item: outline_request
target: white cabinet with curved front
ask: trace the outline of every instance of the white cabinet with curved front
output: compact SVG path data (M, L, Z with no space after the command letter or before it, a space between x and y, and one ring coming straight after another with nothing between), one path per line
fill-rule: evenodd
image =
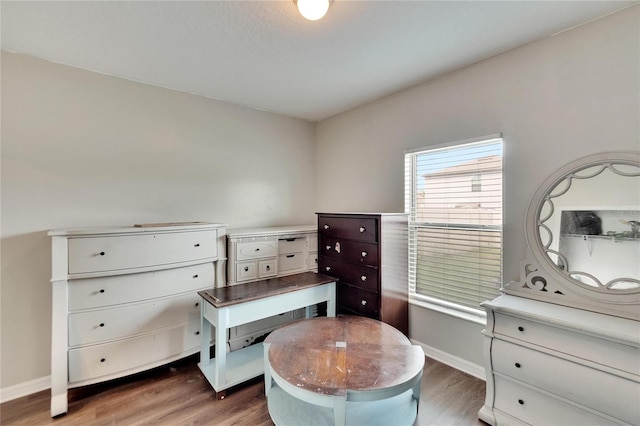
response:
M200 351L200 312L198 291L224 284L226 234L224 225L200 223L180 226L139 226L120 228L56 230L48 232L52 239L52 297L51 416L67 412L67 389L113 379L155 367Z

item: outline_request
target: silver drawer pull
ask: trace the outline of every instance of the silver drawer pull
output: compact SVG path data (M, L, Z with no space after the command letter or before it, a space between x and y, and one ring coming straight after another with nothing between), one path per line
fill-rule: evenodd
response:
M331 250L331 246L329 245L327 245L326 248L326 250Z
M363 282L367 280L367 277L364 275L361 276L361 281L363 281Z
M366 300L362 300L361 303L362 306L366 306L367 305L367 301Z
M325 224L323 228L326 230L329 229L329 225L327 224Z
M365 257L369 254L365 251L362 251L361 256L363 257Z
M331 267L327 266L326 268L325 266L325 270L328 271L326 272L331 271Z
M366 228L364 227L360 227L359 229L360 233L364 233L366 230Z

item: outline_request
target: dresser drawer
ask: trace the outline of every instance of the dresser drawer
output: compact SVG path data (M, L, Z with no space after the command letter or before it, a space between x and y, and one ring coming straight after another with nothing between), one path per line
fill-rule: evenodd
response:
M374 243L378 243L378 221L376 218L353 216L347 217L319 215L318 220L318 231L320 237L345 239L349 239L366 242Z
M199 351L201 338L199 334L200 328L200 320L198 315L198 319L170 329L163 330L157 333L144 335L133 338L120 340L106 344L94 345L82 348L69 350L68 356L69 368L69 382L73 383L97 379L104 376L113 375L122 376L125 372L132 373L144 369L146 365L155 364L159 365L163 360L180 355L184 356Z
M292 273L296 271L302 272L302 271L306 270L306 259L303 252L297 252L299 253L283 254L279 255L278 260L278 274L285 274Z
M582 408L556 398L541 391L526 387L499 375L495 375L495 409L505 413L531 425L555 425L588 426L600 426L621 425L612 419L607 419L590 412ZM497 424L523 424L519 422L512 422L512 417L505 417L496 411Z
M505 336L578 357L587 360L612 367L640 377L640 348L635 347L552 326L547 325L500 313L495 313L495 320L494 331L497 336Z
M215 258L217 254L217 230L186 232L107 236L70 238L68 242L68 274L94 273L150 267L190 261Z
M374 268L346 263L333 259L322 256L320 260L319 272L337 278L341 281L372 292L379 292L378 273L378 269Z
M379 257L378 254L378 245L374 244L347 240L321 237L320 242L320 255L357 264L372 266L377 266Z
M200 312L200 296L195 292L175 297L150 301L143 303L129 304L110 308L79 312L70 314L68 319L69 347L99 343L149 332L174 325L198 319Z
M237 242L236 247L236 260L245 260L277 256L277 249L278 245L276 240L272 240L270 241Z
M377 317L379 313L378 296L377 294L364 291L354 287L338 283L337 290L337 303L351 311L364 316L373 317Z
M278 240L278 254L288 254L293 253L304 252L307 245L307 241L306 237L299 238L283 239Z
M126 275L118 275L105 277L70 280L68 286L68 302L70 311L92 308L97 308L167 296L177 293L195 291L208 286L213 287L214 283L214 274L212 262L193 266Z
M494 371L542 389L587 407L598 407L598 410L610 416L632 424L640 424L640 409L638 409L638 399L640 395L640 383L630 380L517 345L494 339L491 352Z

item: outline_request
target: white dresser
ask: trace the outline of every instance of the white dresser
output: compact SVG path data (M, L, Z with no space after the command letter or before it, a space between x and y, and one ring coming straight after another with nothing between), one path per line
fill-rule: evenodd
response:
M487 403L480 412L480 418L492 424L505 425L531 424L536 425L640 425L640 325L637 321L514 296L504 295L484 304L487 311L487 326L485 332L485 356L487 372Z
M67 389L113 379L155 367L200 351L200 312L198 291L224 284L226 226L219 224L191 224L180 226L146 226L121 228L56 230L48 232L52 239L52 299L51 416L67 412Z
M228 231L227 238L228 247L227 280L227 285L232 285L257 281L269 278L286 276L308 271L317 272L318 257L317 252L317 232L316 225L305 225L301 226L289 226L235 229ZM303 318L305 314L304 310L300 309L257 321L233 327L229 331L229 348L233 351L249 346L276 328L295 319Z
M640 152L609 152L584 157L566 165L551 175L533 195L525 220L527 255L520 268L521 280L505 283L498 298L483 304L487 314L487 325L484 331L484 354L486 377L486 400L478 415L481 420L494 425L552 425L567 426L640 425L640 264L635 247L640 241L637 228L640 218ZM580 251L562 244L568 234L581 243ZM610 256L602 256L604 239L617 246Z

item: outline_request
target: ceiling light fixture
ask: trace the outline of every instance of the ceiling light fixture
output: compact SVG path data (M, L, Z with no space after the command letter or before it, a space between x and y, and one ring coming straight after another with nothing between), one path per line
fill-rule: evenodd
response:
M308 20L314 21L320 19L325 16L332 0L293 0L302 16Z

